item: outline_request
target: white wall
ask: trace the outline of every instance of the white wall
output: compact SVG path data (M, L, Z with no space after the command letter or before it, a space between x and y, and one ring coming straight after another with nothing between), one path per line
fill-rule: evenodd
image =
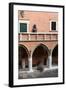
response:
M8 17L8 3L11 2L21 2L25 3L23 2L34 3L40 3L44 4L42 3L47 4L56 4L60 5L58 4L65 5L66 7L65 2L66 4L66 0L1 0L0 3L0 90L7 90L12 89L7 86L8 84L8 53L9 55L8 50L8 39L9 41L8 36L8 24L9 26ZM45 89L46 90L50 89L48 90L52 89L50 90L63 90L61 89L65 90L66 86L66 84L64 85L58 85L44 86L42 86L38 87L40 86L30 87L15 88L13 89L17 89L22 90L22 89L27 90L25 89L29 90L33 89L44 90Z

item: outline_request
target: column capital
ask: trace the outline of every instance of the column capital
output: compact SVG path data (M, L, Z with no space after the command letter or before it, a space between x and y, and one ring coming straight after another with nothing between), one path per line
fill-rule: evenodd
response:
M52 49L49 49L49 56L52 55Z
M32 57L32 52L33 51L29 50L29 57Z

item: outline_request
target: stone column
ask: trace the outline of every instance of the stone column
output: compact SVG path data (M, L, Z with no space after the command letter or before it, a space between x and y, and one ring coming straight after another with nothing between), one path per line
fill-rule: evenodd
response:
M48 67L51 68L52 66L52 50L50 50L50 53L48 57Z
M29 60L29 71L32 72L33 71L32 66L32 53L30 53Z
M22 59L22 68L25 69L25 59Z

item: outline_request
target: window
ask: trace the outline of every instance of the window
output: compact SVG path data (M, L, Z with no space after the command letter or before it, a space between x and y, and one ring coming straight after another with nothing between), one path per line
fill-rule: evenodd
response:
M56 22L51 22L51 30L56 30Z
M27 32L27 23L20 23L20 32Z
M29 30L29 21L23 20L19 20L19 33L22 32L28 32Z
M50 30L55 31L57 31L57 22L55 21L51 21L50 24Z

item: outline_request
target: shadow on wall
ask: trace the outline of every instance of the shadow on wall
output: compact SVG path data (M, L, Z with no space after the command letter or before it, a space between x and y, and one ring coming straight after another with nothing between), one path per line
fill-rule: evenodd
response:
M57 44L53 50L52 55L52 65L58 65L58 46Z

